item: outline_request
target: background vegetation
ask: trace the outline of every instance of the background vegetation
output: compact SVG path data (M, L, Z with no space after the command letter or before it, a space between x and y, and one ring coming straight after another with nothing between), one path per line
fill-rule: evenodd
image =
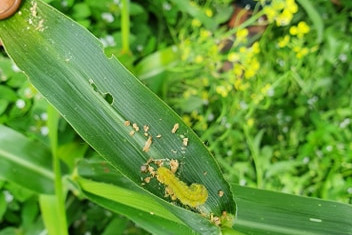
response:
M252 18L240 27L231 29L226 26L233 12L231 2L226 0L192 2L183 0L131 1L129 10L130 22L123 17L127 9L122 7L126 0L78 1L71 0L59 1L54 0L49 3L81 24L102 40L107 55L114 55L129 69L179 114L189 126L193 128L213 153L229 181L253 187L315 197L347 203L352 203L352 109L351 32L352 4L348 1L303 1L277 0L268 5L258 1L264 7L255 9ZM0 59L0 122L33 138L48 144L47 103L27 81L25 77L4 54ZM34 229L40 223L38 219L39 207L33 193L3 179L0 183L0 222L1 234L13 231L18 227ZM91 203L70 198L78 209L69 214L75 222L71 228L71 234L108 233L108 225L118 222L126 234L146 233L127 220ZM82 141L68 124L62 119L59 126L59 155L64 156L66 151L77 151L69 158L61 157L67 167L72 169L77 158L96 158L96 154L87 146L76 148ZM264 33L252 36L245 26L256 24L267 25ZM234 44L223 49L230 38Z

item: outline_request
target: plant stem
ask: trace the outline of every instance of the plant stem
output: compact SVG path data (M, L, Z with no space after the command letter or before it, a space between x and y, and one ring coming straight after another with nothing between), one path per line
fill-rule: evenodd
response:
M261 167L259 163L259 154L258 149L255 145L253 140L249 133L249 131L248 127L244 125L243 128L247 143L252 154L252 156L254 163L256 173L257 187L259 188L263 188L263 179L262 181L263 176L263 172Z
M48 108L48 121L49 135L51 148L53 159L53 168L55 176L54 180L55 186L56 201L58 210L58 222L60 225L61 230L63 235L66 235L68 230L67 227L65 201L62 183L60 160L57 154L58 140L58 126L59 114L53 106L49 105Z
M129 38L130 32L130 28L129 9L129 0L122 0L121 24L122 40L122 53L125 54L129 54L130 52Z

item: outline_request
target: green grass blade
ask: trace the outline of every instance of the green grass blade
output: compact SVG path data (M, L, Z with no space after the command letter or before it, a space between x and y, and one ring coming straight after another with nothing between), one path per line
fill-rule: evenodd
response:
M61 226L61 223L58 223L58 215L60 214L60 210L58 206L57 199L56 195L40 195L39 199L39 203L42 216L44 223L49 235L60 235L67 234L67 228Z
M55 221L50 220L50 222L54 222L55 224L49 225L47 220L46 226L60 227L60 234L64 235L68 232L66 219L65 196L64 190L63 190L61 173L60 160L58 156L58 133L59 113L55 109L55 108L50 105L48 107L48 121L49 135L52 155L53 157L53 168L55 176L54 180L55 186L56 210L55 209L57 220ZM50 201L51 203L51 198Z
M54 192L53 182L54 176L52 172L52 166L50 152L46 146L38 142L32 141L21 134L7 127L0 125L0 177L18 184L24 187L40 194L53 194Z
M160 159L177 159L180 163L179 176L181 180L187 183L200 183L206 186L209 193L208 201L201 207L203 212L219 215L224 211L233 214L235 209L230 189L214 159L193 131L185 125L175 113L145 87L114 58L108 60L104 55L101 43L86 30L57 11L40 1L25 1L21 8L19 13L8 19L0 22L0 35L7 52L20 69L24 71L34 85L89 144L116 168L138 185L141 185L141 177L146 177L139 169L149 158ZM195 229L201 232L206 230L210 233L218 231L209 221L192 212L185 216L185 210L171 205L164 199L164 190L154 179L150 184L146 184L144 188L158 197L174 213ZM154 137L149 152L142 151L147 139L143 132L143 125L147 125L151 128L147 133ZM126 120L136 123L142 130L130 136L132 127L123 125ZM175 123L179 123L180 127L176 133L170 133ZM182 141L184 135L190 140L187 147L183 146ZM225 192L221 198L218 194L219 190ZM154 138L160 134L161 138Z
M129 0L122 0L121 20L121 28L122 46L122 53L130 54L130 47L129 43L130 35L130 31L129 6Z
M237 216L233 228L246 234L295 234L318 235L326 234L332 235L336 234L343 235L352 234L352 206L336 202L304 197L268 191L233 185L233 188L236 193L235 198L237 209Z

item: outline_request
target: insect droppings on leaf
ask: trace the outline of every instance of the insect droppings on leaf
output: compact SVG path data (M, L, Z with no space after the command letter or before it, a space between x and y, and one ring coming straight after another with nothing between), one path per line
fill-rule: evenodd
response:
M156 173L153 167L149 166L148 167L148 171L151 175L153 178L156 174Z
M33 1L31 2L32 6L31 8L30 6L30 10L33 17L36 17L37 15L37 2Z
M149 183L151 179L151 177L146 177L145 179L144 177L144 182L147 183Z
M139 128L137 124L135 123L134 122L132 126L133 128L137 133L139 130Z
M220 217L216 216L215 216L211 213L210 217L210 221L216 225L217 226L219 226L221 223Z
M150 135L149 137L145 143L144 148L143 146L143 151L146 152L148 152L152 143L152 138Z
M189 139L187 138L183 138L183 145L185 146L189 145L188 144Z
M140 169L142 173L146 173L148 170L148 166L144 164L144 165L141 166Z
M171 131L172 133L176 133L176 131L177 131L179 127L179 123L175 123Z
M177 169L178 171L179 164L178 160L175 160L174 159L170 160L170 163L169 163L171 171L174 173L176 173Z

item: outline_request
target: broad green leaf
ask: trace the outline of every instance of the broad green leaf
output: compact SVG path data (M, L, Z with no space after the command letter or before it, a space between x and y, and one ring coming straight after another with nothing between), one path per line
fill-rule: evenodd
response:
M205 185L209 193L207 201L200 209L203 213L221 216L223 210L233 214L235 209L230 189L214 159L193 131L187 127L177 115L143 85L114 58L108 59L104 55L101 43L86 30L57 11L40 1L25 1L17 14L6 20L0 22L0 35L7 52L21 70L23 70L33 84L87 142L102 156L126 176L139 185L146 174L141 172L140 167L150 159L177 159L180 164L178 176L181 180L189 184L198 183ZM159 197L157 200L194 229L203 233L215 233L219 230L211 224L208 220L191 211L170 204L164 197L164 189L154 178L149 184L145 184L143 188ZM132 127L124 124L126 120L139 126L140 130L131 136ZM142 151L149 136L153 137L149 151ZM179 122L179 128L176 133L171 133L172 127ZM143 125L148 125L149 129L146 137L143 129ZM188 138L188 146L183 145L183 138ZM220 190L224 193L222 197L218 195ZM160 134L162 138L155 138Z
M47 147L41 143L30 140L21 134L7 127L0 125L0 177L4 178L35 192L45 194L51 194L54 192L53 181L54 176L53 176L51 163L52 159L49 151Z
M126 216L145 229L155 234L171 234L178 230L184 234L191 234L192 232L183 222L157 202L148 194L147 194L107 163L103 161L91 161L81 160L77 167L77 172L79 176L76 179L84 194L91 200L99 205L118 213Z
M6 110L9 104L9 101L4 99L0 99L0 115L2 115Z
M140 197L142 194L131 194L121 188L117 189L118 188L108 184L98 183L91 181L91 182L81 179L79 181L85 191L85 194L87 198L99 205L117 213L124 215L146 230L154 234L174 234L178 233L183 234L194 234L194 232L187 226L183 224L175 222L157 214L159 213L158 208L166 212L165 208L160 206L157 202L153 202L157 207L151 208L145 205L153 199L150 197ZM136 209L136 204L144 210ZM128 206L132 202L133 206ZM88 191L91 191L95 193L89 193ZM150 209L148 212L145 208ZM118 202L121 200L122 203Z
M128 224L128 220L127 218L117 217L115 218L114 218L104 230L104 233L101 235L111 235L124 234L124 232Z
M4 99L10 101L16 101L18 99L17 96L16 92L6 86L0 85L0 99Z
M347 204L312 198L298 196L274 192L233 185L233 189L236 193L234 197L237 205L237 214L233 228L246 234L291 234L319 235L323 234L332 235L336 234L343 235L352 234L352 206Z

